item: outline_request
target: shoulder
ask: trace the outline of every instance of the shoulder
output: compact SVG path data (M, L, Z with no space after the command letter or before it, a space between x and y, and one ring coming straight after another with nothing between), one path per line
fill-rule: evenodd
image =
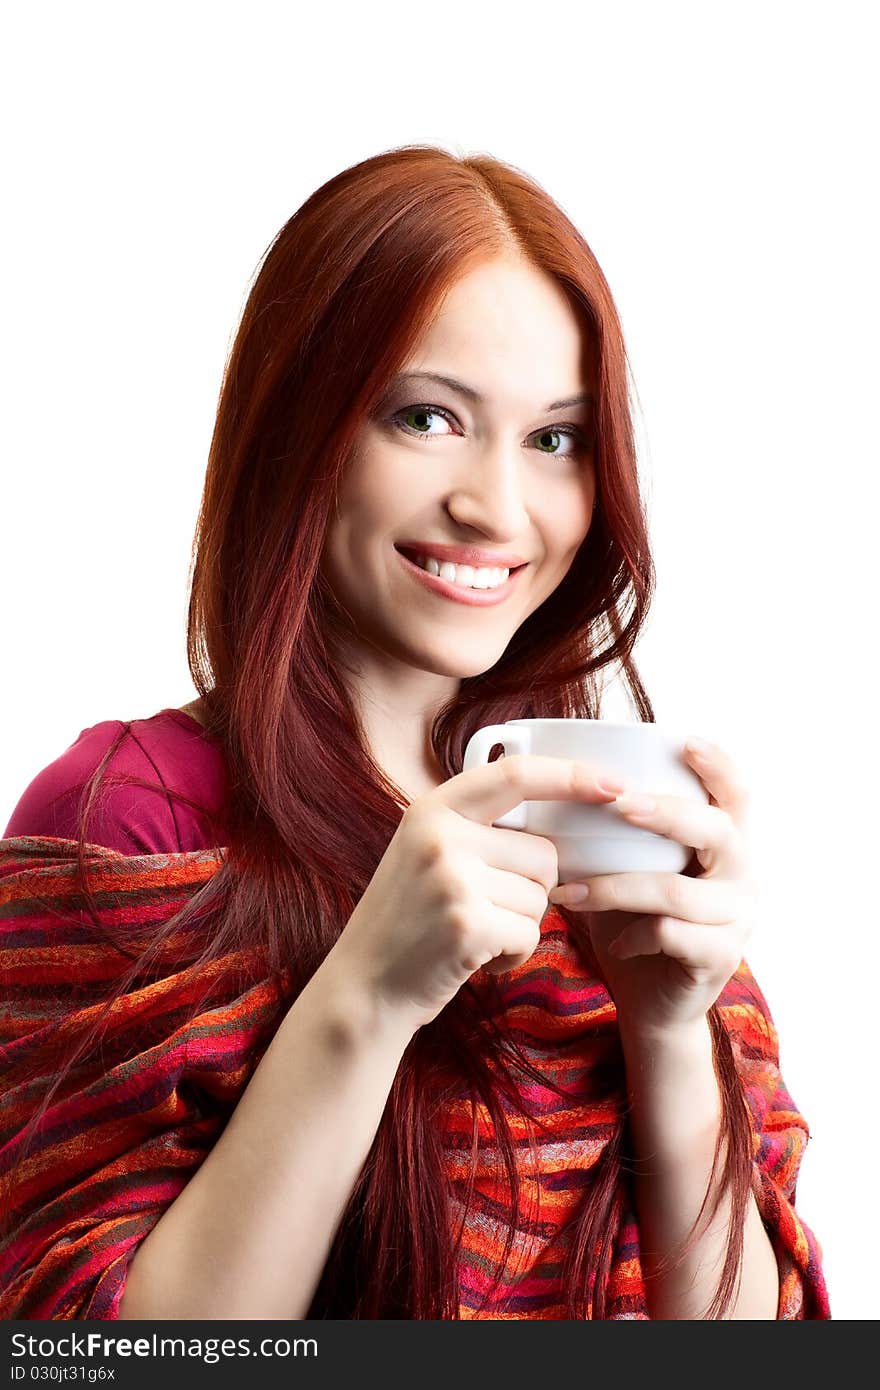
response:
M83 729L73 743L37 773L19 798L3 837L33 835L78 839L89 782L101 767L99 788L87 824L86 840L128 854L153 854L211 847L221 841L226 792L225 765L220 745L185 714L169 708L140 721L105 720Z

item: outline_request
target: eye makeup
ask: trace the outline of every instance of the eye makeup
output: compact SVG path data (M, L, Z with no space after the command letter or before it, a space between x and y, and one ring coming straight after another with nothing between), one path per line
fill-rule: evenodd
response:
M458 424L450 411L441 406L427 402L415 402L404 405L385 418L385 423L409 437L424 440L443 438L447 435L418 430L408 424L400 417L411 414L435 415L451 424ZM531 433L530 438L536 435L553 434L572 439L577 446L580 452L587 452L591 442L591 430L575 424L560 423L541 427ZM560 451L538 450L548 457L571 457L571 453L565 455Z

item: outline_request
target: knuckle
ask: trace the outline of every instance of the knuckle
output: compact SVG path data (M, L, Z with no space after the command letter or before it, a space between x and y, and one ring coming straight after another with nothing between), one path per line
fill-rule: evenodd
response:
M420 821L414 829L415 832L413 858L417 860L419 869L429 873L448 865L456 857L456 842L450 834L450 827L445 825L438 816L432 816Z
M666 899L673 916L682 916L690 896L690 887L691 881L679 875L673 875L668 878L666 886Z
M495 765L499 767L502 775L514 789L520 791L524 789L527 777L527 767L523 754L514 754L498 759Z
M449 851L450 845L450 830L444 822L440 807L414 803L405 811L403 819L409 833L412 837L421 866L425 868L430 868L442 861Z
M444 838L436 828L428 828L422 834L419 841L419 855L422 869L430 871L438 867L443 861L447 852L447 846Z
M548 909L548 896L549 890L537 884L533 884L530 891L530 896L533 900L534 905L529 907L527 914L539 924Z
M472 883L469 873L469 866L464 855L452 852L447 844L432 866L432 882L442 901L448 904L469 904L472 893Z
M458 899L448 905L445 916L447 925L453 944L457 949L468 945L473 934L474 915L469 906L464 900Z
M540 857L537 865L540 881L548 891L557 884L559 871L558 852L556 845L550 840L545 837L536 836L535 839L537 843L536 852Z
M569 769L569 777L571 793L576 797L594 791L597 778L596 773L592 765L582 760L575 760L571 762Z
M467 906L470 888L461 874L455 867L450 865L444 869L442 880L442 895L445 902L450 905L453 910L460 908L464 911L468 911Z
M661 916L648 927L653 938L653 942L663 953L674 954L676 947L677 923L671 917Z
M586 901L604 910L613 910L618 904L620 900L620 886L618 877L614 874L605 874L596 876L590 879L590 898Z

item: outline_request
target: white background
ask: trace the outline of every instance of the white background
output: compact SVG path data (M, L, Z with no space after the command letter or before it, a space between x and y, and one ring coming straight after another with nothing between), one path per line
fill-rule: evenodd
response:
M659 592L637 657L659 720L720 741L741 763L754 796L752 834L763 885L762 919L748 955L780 1029L783 1075L814 1133L801 1170L797 1207L823 1243L833 1317L874 1319L877 898L876 621L878 282L876 47L868 36L874 5L847 3L484 4L319 6L317 24L296 4L80 4L30 4L5 20L3 285L3 718L0 727L0 813L4 824L29 780L89 726L103 719L144 717L193 697L184 654L187 567L222 367L253 272L275 231L319 184L357 160L404 143L429 140L459 154L486 150L534 175L580 227L608 277L621 313L638 394L641 449Z

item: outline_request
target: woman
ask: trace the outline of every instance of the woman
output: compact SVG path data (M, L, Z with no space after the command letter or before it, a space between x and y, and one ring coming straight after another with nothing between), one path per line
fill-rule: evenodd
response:
M517 717L599 717L602 673L620 667L642 720L654 717L631 656L655 582L638 483L621 330L609 289L586 242L538 185L501 162L409 145L350 167L312 195L272 242L252 289L224 376L198 528L187 645L198 701L144 720L95 724L25 790L0 847L11 980L4 1024L8 1076L2 1314L7 1317L828 1318L820 1246L794 1209L795 1182L808 1131L780 1077L774 1023L742 956L753 898L743 838L744 793L732 761L717 747L691 761L713 799L699 814L668 797L642 822L695 848L686 875L617 875L593 881L588 914L565 905L551 842L492 824L521 799L573 797L610 804L622 787L601 785L588 765L515 757L461 773L463 749L476 727Z

